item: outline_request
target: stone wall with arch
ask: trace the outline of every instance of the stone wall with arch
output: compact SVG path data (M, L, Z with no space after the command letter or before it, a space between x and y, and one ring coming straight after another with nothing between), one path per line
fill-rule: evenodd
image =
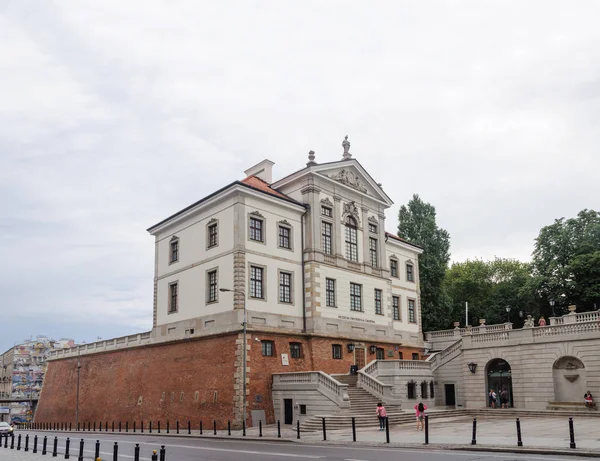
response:
M584 394L587 390L587 381L585 365L579 358L571 356L562 356L555 361L552 367L554 390L554 400L557 402L582 402Z

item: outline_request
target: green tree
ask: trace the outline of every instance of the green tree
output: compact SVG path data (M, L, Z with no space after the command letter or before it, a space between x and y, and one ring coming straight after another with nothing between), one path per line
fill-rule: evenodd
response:
M580 311L588 310L600 307L598 268L598 261L600 257L600 212L585 209L578 213L577 217L568 219L562 218L558 219L552 224L541 229L536 241L532 261L539 295L546 302L552 298L556 301L557 313L564 313L568 304L577 304Z
M420 246L425 250L419 258L419 273L421 296L423 330L426 331L443 328L448 328L451 324L452 320L449 310L449 301L443 290L443 281L450 257L450 239L449 234L446 230L439 228L436 222L436 211L434 206L421 200L416 193L406 206L400 207L399 216L398 235L403 238Z

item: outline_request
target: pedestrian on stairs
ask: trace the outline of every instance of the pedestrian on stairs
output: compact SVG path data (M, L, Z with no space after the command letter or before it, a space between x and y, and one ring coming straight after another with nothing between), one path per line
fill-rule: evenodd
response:
M424 427L424 419L425 411L427 410L427 406L421 402L414 407L414 408L416 412L417 426L417 432L419 429L419 425L423 431Z
M376 413L377 413L379 420L380 427L379 431L384 431L385 427L385 422L387 417L387 413L385 408L381 402L380 401L377 405Z

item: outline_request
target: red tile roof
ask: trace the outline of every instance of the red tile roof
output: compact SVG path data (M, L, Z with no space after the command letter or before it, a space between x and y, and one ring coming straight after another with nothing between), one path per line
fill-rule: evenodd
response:
M414 246L418 248L423 249L422 247L416 244L410 242L394 234L387 232L385 232L386 236L386 237L391 238L398 241L405 243L409 245Z
M284 194L283 194L276 190L271 188L269 184L256 176L249 176L242 180L241 182L253 188L280 198L284 198L289 200L293 200L292 198Z

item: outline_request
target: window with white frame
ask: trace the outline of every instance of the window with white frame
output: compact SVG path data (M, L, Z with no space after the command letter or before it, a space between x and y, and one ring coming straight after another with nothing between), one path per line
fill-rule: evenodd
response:
M339 360L342 359L342 346L338 344L333 344L332 347L332 358L335 359Z
M369 250L370 260L371 266L376 267L378 266L378 253L377 249L378 241L377 239L371 237L370 239L369 237Z
M279 276L279 303L292 303L292 273L280 271Z
M392 302L393 320L397 320L397 321L401 320L400 313L400 298L397 296L392 296Z
M391 277L398 278L398 261L395 259L390 259L390 273Z
M335 283L336 285L335 279L327 278L326 279L326 306L331 307L336 307L336 302Z
M168 311L169 313L173 313L178 311L178 284L179 283L175 282L169 285L169 302Z
M170 263L178 262L179 258L179 239L176 237L172 237L170 243Z
M412 263L406 263L406 280L410 282L413 282L414 280L414 267Z
M218 245L218 225L217 223L213 223L208 226L208 246L209 248L214 247Z
M411 323L416 323L415 306L415 300L411 299L408 299L408 304L407 302L408 308L408 321Z
M321 214L324 216L332 218L332 209L329 207L325 206L321 206Z
M208 303L217 302L218 290L218 275L217 270L212 270L207 273L207 287L208 285L207 301Z
M250 217L250 240L261 242L264 242L264 220L254 217Z
M372 233L377 233L377 225L375 224L369 223L368 226L369 232Z
M290 350L290 354L291 358L299 359L302 356L301 351L302 353L301 343L295 342L291 342L290 344L289 342Z
M289 249L291 249L291 228L283 225L279 225L279 234L278 243L280 248Z
M350 309L354 311L362 311L362 285L350 282Z
M374 289L374 294L375 310L375 314L382 315L383 315L382 304L382 290L380 289Z
M322 235L322 242L323 252L328 255L332 255L332 224L323 220L321 225Z
M273 341L267 340L262 340L261 343L262 355L265 356L274 356L274 345Z
M345 230L345 236L346 256L348 260L353 261L358 261L357 224L356 220L351 216L346 217Z
M264 299L264 268L256 266L250 266L250 297L255 298Z

